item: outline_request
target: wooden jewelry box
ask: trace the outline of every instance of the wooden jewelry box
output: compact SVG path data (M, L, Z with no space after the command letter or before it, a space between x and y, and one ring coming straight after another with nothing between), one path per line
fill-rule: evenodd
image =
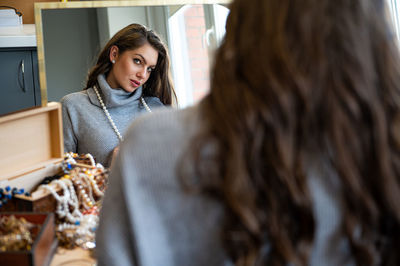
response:
M12 188L24 189L24 191L30 191L41 183L45 177L54 175L61 171L61 163L64 154L62 128L61 103L51 102L45 107L40 107L27 110L0 117L0 144L2 155L0 161L0 188L4 188L8 186ZM0 212L7 211L53 212L56 207L56 202L53 196L49 193L38 193L30 196L20 195L15 195L12 200L0 208Z
M36 236L33 240L33 243L30 250L18 251L0 251L0 265L31 266L36 266L49 265L57 247L58 240L55 236L55 217L54 213L38 214L40 213L0 213L0 219L5 216L13 216L19 219L22 217L26 219L29 223L40 226Z

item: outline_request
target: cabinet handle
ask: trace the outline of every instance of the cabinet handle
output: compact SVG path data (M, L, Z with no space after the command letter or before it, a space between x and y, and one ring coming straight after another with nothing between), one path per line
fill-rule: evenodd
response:
M25 83L25 79L24 75L25 70L24 67L25 69L24 64L24 60L21 60L20 65L20 71L22 75L22 87L20 83L20 86L23 92L26 92Z

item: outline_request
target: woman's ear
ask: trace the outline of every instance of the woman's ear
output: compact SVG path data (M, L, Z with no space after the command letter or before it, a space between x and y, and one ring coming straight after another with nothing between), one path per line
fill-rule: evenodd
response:
M119 50L118 51L118 47L116 45L112 45L114 46L111 46L109 56L110 61L114 64L117 59Z

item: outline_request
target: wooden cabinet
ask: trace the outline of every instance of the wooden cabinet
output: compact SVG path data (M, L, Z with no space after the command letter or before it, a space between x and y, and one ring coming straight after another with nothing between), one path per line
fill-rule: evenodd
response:
M36 47L17 47L13 48L0 48L0 110L0 116L11 112L18 111L23 109L41 105L41 100L38 76L38 64Z

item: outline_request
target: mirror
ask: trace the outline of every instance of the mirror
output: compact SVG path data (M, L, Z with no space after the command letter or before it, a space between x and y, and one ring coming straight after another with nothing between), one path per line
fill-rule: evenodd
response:
M225 23L229 10L223 4L228 4L228 0L183 0L179 1L175 0L153 1L86 1L39 3L35 3L35 16L42 105L46 105L48 101L59 101L64 95L81 90L84 86L89 69L93 66L101 49L105 44L118 30L131 23L138 23L143 24L156 31L162 38L168 46L171 60L171 68L175 89L178 97L179 107L184 107L199 101L209 90L209 69L212 64L213 52L222 39L225 32Z

